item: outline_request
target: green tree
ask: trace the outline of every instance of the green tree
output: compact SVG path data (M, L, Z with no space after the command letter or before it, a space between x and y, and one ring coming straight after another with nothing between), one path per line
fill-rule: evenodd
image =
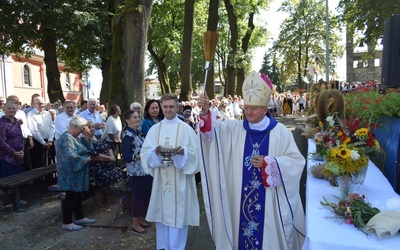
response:
M179 78L172 81L175 86L171 89L171 81L172 73L179 77L177 65L178 66L181 58L180 55L183 37L184 17L184 0L177 0L165 1L159 0L154 3L153 10L153 14L150 21L150 27L148 35L148 46L147 48L151 56L151 60L150 69L156 68L162 94L172 92L176 89L176 85L180 80Z
M282 86L281 86L279 78L280 74L278 67L276 65L276 58L273 57L274 55L270 53L266 52L264 55L263 59L262 66L259 72L264 74L268 76L271 81L274 85L277 85L277 90L278 92L282 92L283 90Z
M183 43L182 47L181 68L180 72L181 74L181 88L180 99L186 101L190 100L192 92L192 83L191 72L192 60L191 60L194 23L194 6L195 0L185 0L184 20Z
M373 1L369 0L341 0L337 9L340 14L340 19L345 22L347 27L351 30L360 32L364 35L358 39L358 43L362 45L365 43L375 46L377 40L383 37L384 27L384 22L393 15L400 13L400 2L397 0Z
M64 100L63 93L60 82L60 75L58 67L59 58L66 63L67 68L81 72L88 69L89 65L93 64L99 54L96 52L103 47L99 38L102 31L95 27L100 27L98 16L103 14L103 2L99 2L94 0L44 0L31 1L13 0L0 0L1 9L0 14L1 23L0 28L1 38L0 42L1 54L7 54L14 53L18 55L29 57L33 52L33 48L38 48L44 51L45 56L44 60L46 67L46 75L48 82L48 94L51 102L58 100Z
M100 94L100 102L108 102L109 93L110 89L111 81L111 59L113 38L111 28L112 30L112 19L115 12L116 1L112 0L108 0L105 4L104 8L106 8L105 14L101 16L101 21L99 27L103 32L101 32L102 38L101 40L103 45L98 47L100 50L98 58L100 61L99 67L101 68L103 80L102 82L102 86Z
M185 1L181 0L175 0L163 1L159 0L154 3L153 7L150 27L148 37L148 52L151 54L149 67L147 74L157 73L160 84L161 93L174 92L181 86L183 88L181 93L183 98L189 98L187 89L189 89L188 85L187 76L182 79L182 69L187 73L188 58L181 58L187 53L191 53L191 65L190 69L191 73L192 88L195 89L199 86L203 80L204 74L203 68L204 62L202 48L202 35L205 30L207 12L207 4L202 1L196 1L194 5L194 16L192 48L189 52L186 44L184 47L184 27L189 24L184 22L185 6ZM187 65L183 66L183 59Z
M278 40L274 42L273 50L280 58L278 67L280 68L282 73L280 79L281 83L285 85L292 83L294 78L298 83L300 88L305 88L305 83L302 79L307 75L307 65L314 65L319 71L326 68L325 61L321 58L326 54L325 45L325 1L321 0L304 0L300 1L294 0L285 0L282 4L279 10L288 13L289 17L281 24L281 28ZM329 17L330 62L331 75L335 75L334 69L336 62L343 54L343 49L339 42L341 40L339 30L338 20L330 12Z
M270 1L252 1L224 0L224 8L220 8L219 13L220 19L218 25L218 30L220 34L220 40L217 49L217 58L219 70L218 75L222 84L225 88L225 95L241 95L241 86L244 80L246 74L251 68L251 60L253 49L266 43L267 33L264 27L255 23L255 16L263 9L267 7Z

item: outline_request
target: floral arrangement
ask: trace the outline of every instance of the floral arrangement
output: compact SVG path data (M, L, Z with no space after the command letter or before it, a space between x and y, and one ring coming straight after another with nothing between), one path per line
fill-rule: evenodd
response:
M354 224L355 227L367 234L364 228L370 219L381 211L378 208L372 207L371 204L366 201L364 195L360 196L361 195L355 193L350 195L345 199L340 199L338 203L331 203L324 197L324 201L319 202L321 205L332 208L334 213L336 217L344 219L346 224Z
M344 121L340 120L336 115L327 117L322 126L321 132L316 133L315 140L317 151L320 155L326 156L326 160L327 162L324 169L324 176L342 176L346 175L355 176L364 167L368 164L368 153L376 151L377 153L379 150L379 143L375 138L373 134L373 129L370 130L369 127L364 126L363 123L356 119Z
M349 92L344 94L345 106L345 117L349 118L351 117L355 117L360 120L365 121L369 123L374 123L378 122L381 117L386 116L395 116L400 117L400 89L386 89L386 94L380 94L379 91L368 88L361 88L353 92Z
M324 123L319 122L318 128L319 132L316 133L314 137L314 141L316 144L316 150L317 154L323 157L327 156L328 152L332 147L336 147L337 145L336 138L336 129L334 126L335 122L332 116L329 117L328 116L324 122Z
M341 176L348 175L352 176L355 175L363 168L368 164L368 157L364 154L349 144L342 144L337 147L329 149L328 153L326 157L327 162L324 171L325 175L332 175Z
M368 156L372 156L380 151L380 145L378 139L377 141L373 132L377 125L376 123L368 124L357 118L349 119L345 120L340 124L343 124L339 130L337 135L343 145L344 144L348 145L350 144L355 147L360 151Z

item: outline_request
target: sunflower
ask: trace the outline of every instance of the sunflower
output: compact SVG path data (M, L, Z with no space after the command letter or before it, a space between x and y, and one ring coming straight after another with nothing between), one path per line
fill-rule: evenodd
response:
M356 173L361 170L364 166L368 164L368 158L362 151L361 153L355 148L351 146L343 144L336 148L331 148L327 157L327 162L323 171L325 176L328 176L329 174L340 175L348 175L346 174L352 175Z
M358 137L362 137L367 136L369 131L368 132L368 128L359 128L361 129L357 129L355 132L355 135Z
M342 159L347 159L351 157L351 152L349 148L348 150L348 148L344 146L341 146L337 148L336 153L336 157L338 157Z

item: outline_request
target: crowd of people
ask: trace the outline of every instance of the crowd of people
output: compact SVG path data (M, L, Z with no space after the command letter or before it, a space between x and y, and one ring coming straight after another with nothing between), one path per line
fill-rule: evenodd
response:
M94 99L81 102L79 107L71 100L46 108L43 98L38 95L32 95L32 106L23 109L16 95L0 99L1 108L4 115L0 120L0 178L52 163L57 162L58 188L66 194L62 201L63 229L73 231L80 230L83 225L95 223L94 219L85 218L82 204L82 193L89 189L89 175L93 176L96 191L94 200L97 207L108 202L107 191L110 186L126 177L116 163L119 157L126 163L126 176L130 180L131 194L130 205L131 232L143 236L149 234L148 227L156 226L156 249L185 249L189 226L198 226L200 215L196 184L201 183L205 199L208 222L216 248L244 249L249 246L253 249L300 249L304 234L304 215L299 194L299 181L305 162L294 142L292 134L282 125L275 120L275 116L298 114L306 107L305 97L301 95L272 95L272 86L268 79L253 72L245 80L256 84L257 89L249 89L254 85L243 84L244 99L240 96L210 99L204 94L196 101L182 102L173 94L166 94L159 100L148 100L143 106L136 102L130 104L130 109L122 115L119 105L112 105L108 111ZM176 151L167 161L163 149L171 147ZM27 158L34 152L35 157Z

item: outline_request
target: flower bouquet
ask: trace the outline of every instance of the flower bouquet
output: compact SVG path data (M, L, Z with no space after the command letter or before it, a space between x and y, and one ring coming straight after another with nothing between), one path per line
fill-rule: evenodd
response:
M358 180L361 174L361 170L367 166L368 162L368 158L366 155L359 151L350 144L342 144L335 148L331 148L327 156L327 162L323 170L324 175L326 179L330 176L338 176L338 183L341 194L343 198L347 197L353 190L354 184L358 183L362 184L363 180L362 181ZM330 182L335 186L337 186L337 182Z
M363 167L367 165L368 161L368 157L364 154L351 145L349 144L342 144L337 147L329 149L327 155L327 163L325 166L325 172L328 174L333 174L337 176L353 175L360 171Z
M332 208L334 213L336 217L344 219L346 224L354 224L355 227L368 235L365 228L369 220L381 211L378 208L372 207L371 204L366 201L364 195L360 196L359 194L351 194L345 199L340 199L338 203L332 203L328 201L325 197L323 197L324 201L320 201L321 205Z
M342 121L342 125L337 135L343 145L344 144L348 145L350 144L358 149L363 151L363 153L370 157L380 152L380 145L378 139L377 141L373 132L377 125L376 123L368 123L358 118L350 118Z
M336 134L337 132L335 127L334 126L335 122L333 117L329 116L324 122L319 124L319 129L320 131L316 133L314 137L314 141L316 144L316 153L320 156L325 158L328 153L328 152L332 147L336 147L337 146L336 137L337 139Z

